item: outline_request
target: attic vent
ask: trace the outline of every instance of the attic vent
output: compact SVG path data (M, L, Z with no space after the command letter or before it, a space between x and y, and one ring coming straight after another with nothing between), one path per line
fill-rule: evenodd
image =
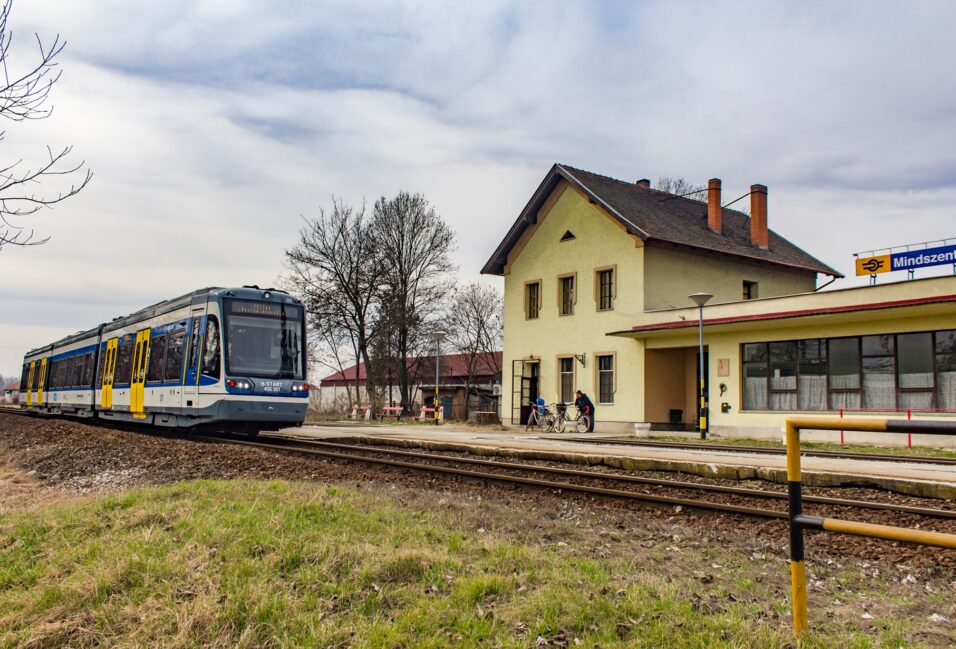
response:
M560 240L562 242L566 241L573 240L576 238L574 234L569 230L564 233Z

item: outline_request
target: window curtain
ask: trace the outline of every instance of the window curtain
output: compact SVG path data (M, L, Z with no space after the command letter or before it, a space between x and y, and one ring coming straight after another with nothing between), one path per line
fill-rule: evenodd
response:
M767 410L767 377L746 377L744 381L744 407L748 410Z
M886 373L864 373L863 379L864 399L864 407L868 409L894 409L896 406L896 389L893 375Z
M937 376L938 383L939 403L938 407L942 409L956 409L956 372L952 371L940 372Z
M800 377L799 386L799 402L801 410L827 410L827 387L826 376L804 375Z

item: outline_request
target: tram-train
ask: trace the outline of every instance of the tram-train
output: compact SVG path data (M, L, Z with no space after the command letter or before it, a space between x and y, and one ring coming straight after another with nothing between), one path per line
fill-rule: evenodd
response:
M301 302L280 290L247 286L240 288L205 288L143 309L26 353L20 389L20 406L30 411L179 428L227 426L231 430L254 432L302 424L307 410L309 387L306 379L305 316Z

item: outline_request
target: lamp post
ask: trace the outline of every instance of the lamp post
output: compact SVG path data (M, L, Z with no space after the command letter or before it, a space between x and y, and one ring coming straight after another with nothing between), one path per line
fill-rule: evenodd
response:
M435 389L434 412L435 424L439 424L439 381L440 375L439 371L440 355L440 343L447 335L446 331L436 330L431 335L436 342L435 371Z
M708 430L708 410L707 397L705 391L705 387L706 381L704 363L703 328L703 311L704 305L714 296L706 293L696 293L688 296L699 308L699 418L699 430L701 439L706 441Z

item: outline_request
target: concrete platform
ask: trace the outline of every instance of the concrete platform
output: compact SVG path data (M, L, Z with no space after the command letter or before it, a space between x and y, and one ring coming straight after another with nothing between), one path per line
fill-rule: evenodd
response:
M438 450L468 452L476 455L526 459L560 461L584 465L603 465L630 470L682 472L707 477L738 480L759 479L786 484L786 457L782 456L749 453L573 442L558 435L519 434L512 432L462 430L449 427L432 428L423 426L379 426L360 423L342 422L282 430L277 434L356 443L370 443ZM804 484L814 486L874 486L904 494L935 498L956 499L956 467L950 465L810 457L803 457L802 462Z

